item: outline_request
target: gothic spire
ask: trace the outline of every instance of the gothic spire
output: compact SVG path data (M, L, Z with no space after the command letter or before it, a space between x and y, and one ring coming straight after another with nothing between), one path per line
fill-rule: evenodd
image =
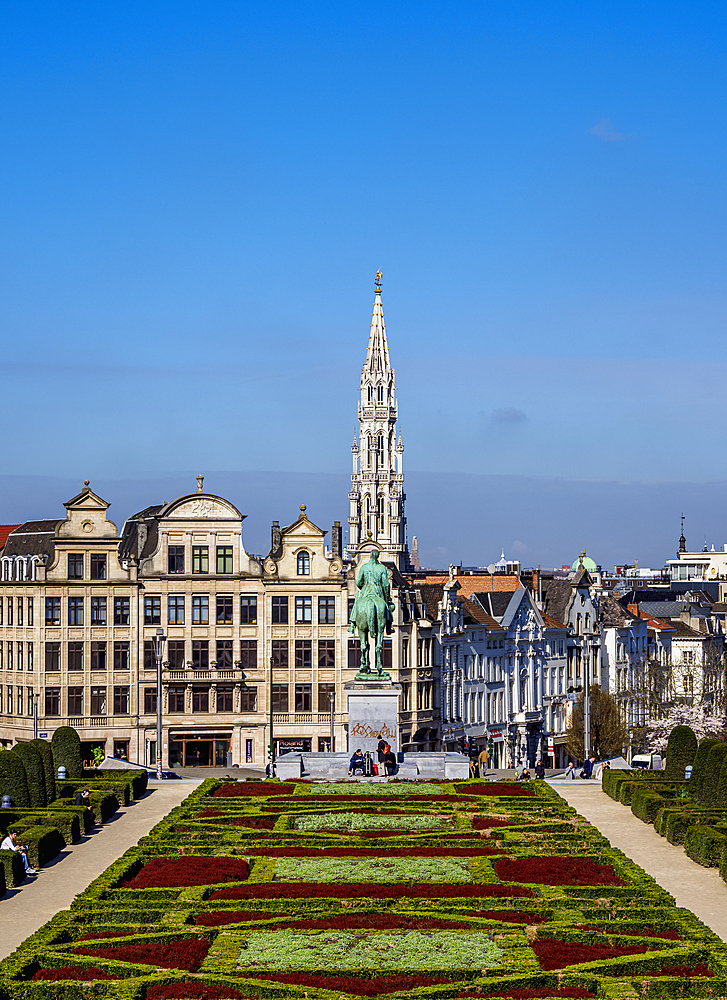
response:
M381 297L381 287L382 273L378 270L375 281L375 297L366 358L364 369L372 374L390 371L390 363L383 308Z

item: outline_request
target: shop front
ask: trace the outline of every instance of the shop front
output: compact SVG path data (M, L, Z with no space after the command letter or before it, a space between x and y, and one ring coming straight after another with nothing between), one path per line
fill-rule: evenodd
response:
M505 731L503 726L493 726L488 728L488 744L487 748L490 753L489 767L493 769L501 769L507 767L505 749Z
M231 733L201 733L170 733L169 740L169 767L173 768L192 767L227 767L228 755L231 744Z

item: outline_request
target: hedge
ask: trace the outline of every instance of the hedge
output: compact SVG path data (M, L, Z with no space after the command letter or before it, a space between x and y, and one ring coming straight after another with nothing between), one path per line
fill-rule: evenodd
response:
M26 808L31 806L25 769L18 755L12 750L0 750L0 796L9 795L13 806Z
M45 807L48 801L46 790L43 760L39 751L29 743L20 743L16 744L11 752L17 756L25 770L31 807Z
M716 803L719 808L727 809L727 757L725 757L722 762L717 788L716 799Z
M634 815L646 823L653 823L660 809L665 805L667 800L657 792L647 786L643 788L637 788L632 795L631 804L631 809Z
M22 858L20 852L8 850L0 850L0 865L3 871L3 885L7 887L15 887L21 884L25 878L25 870Z
M32 867L39 868L57 856L64 847L64 839L57 828L44 825L35 825L22 830L22 836L18 836L28 847L28 859Z
M722 764L727 754L727 744L718 743L711 748L707 757L699 793L699 801L708 808L715 808L718 804L718 789Z
M718 744L718 740L711 738L705 738L700 741L694 760L689 786L690 795L699 800L700 796L702 782L706 771L707 758L712 747Z
M692 765L698 748L697 739L692 729L688 726L676 726L669 735L666 753L666 775L677 780L684 780L687 766Z
M71 727L65 726L55 730L52 735L51 744L55 768L65 766L68 779L83 780L83 771L80 739L76 730Z
M700 825L693 825L686 832L684 842L685 853L696 862L706 867L716 867L720 865L721 856L727 846L727 836L708 826Z
M43 764L45 780L47 801L50 805L55 799L55 780L56 776L54 768L54 761L51 742L45 739L35 739L29 742L29 745L37 749L40 754Z

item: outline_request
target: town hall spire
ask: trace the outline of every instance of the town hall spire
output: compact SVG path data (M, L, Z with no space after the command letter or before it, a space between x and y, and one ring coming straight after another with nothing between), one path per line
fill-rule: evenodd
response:
M353 468L351 490L349 494L350 506L349 524L350 528L349 551L354 554L359 545L371 537L379 546L383 560L395 563L400 570L408 569L409 560L406 542L406 521L404 510L403 446L400 435L397 443L398 405L395 396L395 374L390 361L381 294L382 273L378 270L375 281L374 304L365 363L361 369L360 398L358 408L359 427L358 446L353 452Z

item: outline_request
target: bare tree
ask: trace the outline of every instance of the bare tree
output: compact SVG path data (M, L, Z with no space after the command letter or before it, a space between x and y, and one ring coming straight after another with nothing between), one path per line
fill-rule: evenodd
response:
M627 731L618 702L598 685L592 684L589 691L590 723L590 733L593 752L596 757L609 757L620 753L627 738ZM566 744L569 754L577 759L582 759L584 751L584 697L583 692L573 707L570 725L566 732Z

